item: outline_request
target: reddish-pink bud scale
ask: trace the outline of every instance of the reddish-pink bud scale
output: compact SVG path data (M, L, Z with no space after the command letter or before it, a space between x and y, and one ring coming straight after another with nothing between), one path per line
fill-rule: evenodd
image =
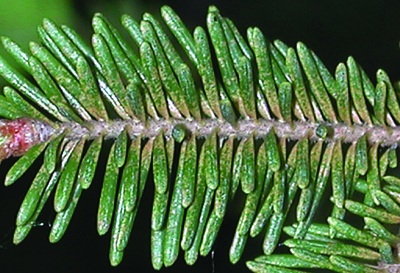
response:
M30 118L21 118L13 120L0 120L0 161L12 156L20 156L27 152L31 147L35 145L43 142L47 140L51 135L54 131L52 127L48 123L37 120Z

